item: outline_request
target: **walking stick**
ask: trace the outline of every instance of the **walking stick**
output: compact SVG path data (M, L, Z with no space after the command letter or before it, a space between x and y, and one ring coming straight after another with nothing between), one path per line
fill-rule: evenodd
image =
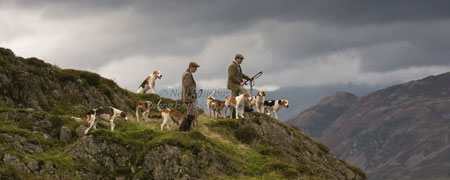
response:
M251 78L253 80L247 80L243 83L246 85L247 85L248 81L250 81L250 93L252 93L253 87L255 84L254 80L260 77L263 73L263 71L261 71L259 72Z

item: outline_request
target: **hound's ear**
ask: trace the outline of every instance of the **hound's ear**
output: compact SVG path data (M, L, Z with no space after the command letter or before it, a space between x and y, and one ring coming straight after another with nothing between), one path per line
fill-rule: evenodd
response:
M156 70L152 73L156 75L157 73L158 75L158 71Z

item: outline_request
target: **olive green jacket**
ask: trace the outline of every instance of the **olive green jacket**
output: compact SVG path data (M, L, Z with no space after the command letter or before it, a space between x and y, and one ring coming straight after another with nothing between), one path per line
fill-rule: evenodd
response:
M228 70L228 74L227 89L234 90L234 91L239 90L240 84L242 81L243 83L243 79L249 80L250 78L246 75L242 73L242 69L239 68L239 66L236 61L234 61L229 65Z
M193 78L192 73L191 73L188 68L187 71L183 73L182 78L182 99L183 103L195 102L193 101L195 101L197 97L196 92L196 83Z

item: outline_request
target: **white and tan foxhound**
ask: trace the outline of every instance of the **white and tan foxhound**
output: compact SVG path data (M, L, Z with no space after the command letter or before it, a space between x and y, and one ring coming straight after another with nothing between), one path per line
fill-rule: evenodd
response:
M137 90L137 93L145 94L148 90L151 90L151 93L156 93L154 89L155 85L156 78L157 79L161 79L162 77L161 71L155 70L152 74L147 77L141 84Z
M112 107L102 108L104 107L100 107L96 109L93 109L87 113L87 119L89 126L85 131L85 134L87 134L91 128L97 129L96 128L96 126L98 122L99 118L104 120L110 122L110 125L111 131L114 131L115 125L114 120L117 116L127 121L128 119L125 113L122 111L118 109Z
M148 119L148 115L151 109L152 102L150 101L138 101L136 105L136 116L138 123L139 121L139 115L141 112L144 121Z
M265 96L265 92L262 90L258 90L258 91L257 95L252 97L251 104L250 102L251 107L256 106L256 108L257 112L262 113L264 113L264 106Z
M272 111L273 114L275 119L279 119L278 118L277 114L279 110L283 107L289 108L289 101L286 99L282 99L284 100L265 100L264 103L264 107L267 111L268 110ZM268 115L270 115L269 113Z
M225 107L227 107L226 105L226 101L219 100L215 99L214 98L211 102L211 110L213 113L213 117L217 118L220 117L226 117L225 112L223 115L222 113Z
M161 111L161 116L163 117L163 121L160 127L162 131L165 125L170 131L169 121L169 118L173 120L178 126L184 121L186 120L186 115L182 113L181 112L171 108L166 108L162 109L160 108L160 104L161 100L158 101L157 108L160 113Z
M213 113L211 108L211 104L212 100L215 100L214 95L216 91L215 89L206 99L205 101L208 112L210 116L212 116L212 112Z
M239 118L238 113L239 115L239 107L240 109L240 115L243 119L245 117L243 116L244 110L244 105L245 101L249 102L251 101L251 97L248 93L244 93L244 94L234 97L224 99L226 100L225 105L226 107L235 108L235 113L236 117L234 118L238 119ZM230 118L232 117L230 112Z

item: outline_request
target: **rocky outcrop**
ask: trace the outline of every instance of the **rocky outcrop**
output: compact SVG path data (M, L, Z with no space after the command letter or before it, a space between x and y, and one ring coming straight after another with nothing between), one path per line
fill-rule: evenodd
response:
M264 114L256 113L247 113L243 121L244 127L247 127L246 131L248 132L254 130L256 134L256 141L267 143L281 151L281 155L292 163L302 167L308 167L305 173L311 173L325 179L364 179L366 175L361 171L355 171L356 168L338 159L330 153L328 148L316 142L306 135L297 129L288 126L281 122L274 121L269 117ZM313 162L319 157L320 161Z
M449 149L450 145L450 118L449 114L450 104L450 72L436 76L431 76L423 79L394 86L369 94L352 103L348 108L337 117L329 116L327 128L323 129L317 133L317 138L330 148L337 156L353 164L363 168L369 175L369 179L418 179L449 178L448 174L450 153ZM315 122L317 119L304 115L326 110L326 107L318 106L301 113L299 119L290 121L290 123L299 125L299 129L307 128L300 125ZM317 126L321 126L319 119Z
M184 132L161 132L132 125L132 129L121 124L115 132L100 128L87 135L79 136L73 135L79 129L85 129L83 123L71 119L36 111L2 110L2 113L8 112L8 119L0 118L0 122L3 128L0 128L0 177L25 179L31 176L54 179L66 179L72 177L84 179L201 179L213 177L253 176L258 177L258 173L276 172L281 174L283 178L318 177L326 179L364 179L366 175L358 168L352 166L330 154L328 148L316 142L298 130L281 122L259 113L247 113L245 118L239 121L227 119L223 120L212 120L209 125L200 129L208 128L207 132L223 133L232 135L212 139L204 135L204 131ZM248 162L243 163L241 158L249 158L253 161L262 163L261 170L254 172L248 167L255 166ZM246 149L246 157L237 152ZM256 173L255 176L248 173Z
M214 169L219 170L224 174L233 172L232 168L225 159L221 158L218 154L213 151L206 149L202 149L198 152L192 153L190 149L185 149L181 147L164 144L156 146L147 150L141 155L136 155L136 147L103 141L101 138L91 135L79 139L72 147L68 148L68 153L71 154L75 161L81 161L91 165L93 167L104 169L111 171L120 171L124 172L123 178L162 179L202 179L207 178L209 174L201 173L206 169ZM101 179L106 176L102 175L94 179Z

